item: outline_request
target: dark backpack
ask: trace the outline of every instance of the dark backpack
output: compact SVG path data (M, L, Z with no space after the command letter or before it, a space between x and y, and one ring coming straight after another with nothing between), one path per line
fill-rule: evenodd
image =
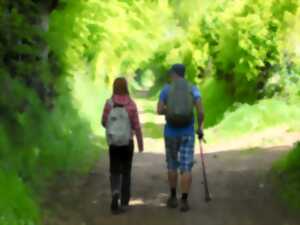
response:
M193 119L193 110L194 106L192 90L192 86L184 79L179 79L174 81L173 81L170 86L167 99L167 108L166 119L169 124L174 127L180 128L185 127L192 123Z

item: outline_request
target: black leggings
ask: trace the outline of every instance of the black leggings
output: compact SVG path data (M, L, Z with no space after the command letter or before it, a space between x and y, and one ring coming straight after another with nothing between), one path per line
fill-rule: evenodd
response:
M131 184L131 173L133 156L134 150L134 145L132 140L128 146L110 146L109 148L110 166L110 174L111 186L112 194L118 194L120 195L122 204L127 205L129 202L131 196L131 192L130 188Z

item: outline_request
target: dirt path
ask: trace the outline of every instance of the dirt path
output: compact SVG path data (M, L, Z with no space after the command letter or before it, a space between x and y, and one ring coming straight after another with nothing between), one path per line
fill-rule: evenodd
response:
M165 207L165 203L168 196L168 192L162 139L155 139L147 137L145 143L146 153L135 155L133 167L133 196L130 209L125 215L113 216L109 212L110 198L107 155L102 155L97 166L89 176L71 179L63 178L51 189L48 197L44 203L46 225L300 225L300 217L289 214L279 201L272 187L269 173L274 161L278 159L286 153L290 146L265 148L252 148L252 150L237 150L243 147L249 148L249 142L245 146L246 141L240 140L240 146L227 145L223 142L221 146L207 146L206 163L207 161L209 183L213 198L213 202L206 204L203 200L202 172L198 153L196 157L197 161L195 165L192 192L190 198L192 210L184 215L177 210L170 210ZM162 119L154 117L151 121L159 124L163 123ZM142 119L145 124L149 118L142 114ZM295 140L292 138L285 142L289 145ZM230 149L225 146L234 147Z
M203 200L203 188L200 163L196 163L194 171L194 181L191 196L192 210L184 215L176 210L170 210L165 207L168 191L166 183L164 158L163 154L146 153L135 155L133 174L134 180L132 206L128 213L118 216L112 216L109 211L110 196L107 169L107 160L100 161L94 172L79 183L73 181L64 183L63 187L52 190L51 196L45 205L53 210L53 214L48 214L46 220L48 225L111 225L115 224L122 225L195 225L199 224L212 225L300 225L300 219L289 214L278 201L270 183L268 173L274 160L285 154L285 148L272 148L245 152L233 151L220 152L207 155L208 172L213 201L207 205Z

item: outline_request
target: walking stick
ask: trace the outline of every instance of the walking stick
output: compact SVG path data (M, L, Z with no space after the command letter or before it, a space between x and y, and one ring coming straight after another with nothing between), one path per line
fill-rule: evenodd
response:
M207 176L205 163L204 158L204 153L202 141L203 140L199 139L200 149L200 154L202 166L203 177L204 181L205 198L206 203L207 202L210 202L212 200L210 194L208 186Z

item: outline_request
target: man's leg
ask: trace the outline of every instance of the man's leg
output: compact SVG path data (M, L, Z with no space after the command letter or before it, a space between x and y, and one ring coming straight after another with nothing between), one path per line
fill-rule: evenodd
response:
M167 204L169 208L175 208L178 206L177 195L178 174L178 169L179 165L178 158L178 140L175 138L171 138L165 137L166 151L166 157L168 172L168 179L170 190L170 196L168 200Z
M178 175L177 171L171 171L171 169L168 173L168 177L169 185L171 192L171 196L173 197L177 197L176 194L177 196L176 190L177 192Z
M190 191L191 186L192 182L192 176L191 172L185 172L181 174L181 189L182 193L189 193Z
M181 187L182 193L181 202L181 206L180 210L183 212L185 212L189 211L190 207L188 201L189 194L192 182L192 176L191 172L183 172L181 176Z
M182 193L181 204L181 211L185 212L189 210L190 208L188 202L188 196L191 188L192 182L192 173L191 173L194 162L194 137L192 136L182 137L182 142L180 148L180 160L181 180L181 189Z
M170 208L177 208L178 204L177 193L177 189L178 175L177 171L170 171L169 169L168 176L170 191L170 196L167 202L167 206Z

